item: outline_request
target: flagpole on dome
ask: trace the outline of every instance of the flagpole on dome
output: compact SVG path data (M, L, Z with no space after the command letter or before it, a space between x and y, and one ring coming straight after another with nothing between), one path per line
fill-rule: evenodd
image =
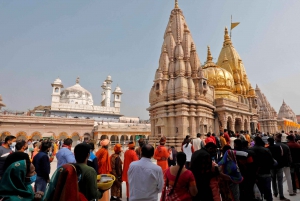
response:
M232 19L232 14L231 16L231 22L230 35L230 39L232 36L232 29L239 25L240 22L234 22L233 24Z

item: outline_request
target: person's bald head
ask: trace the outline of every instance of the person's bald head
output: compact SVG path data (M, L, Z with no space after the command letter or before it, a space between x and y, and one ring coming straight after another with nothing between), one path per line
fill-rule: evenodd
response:
M154 148L153 146L149 144L145 144L142 148L141 153L142 151L142 157L149 158L151 158L154 154Z

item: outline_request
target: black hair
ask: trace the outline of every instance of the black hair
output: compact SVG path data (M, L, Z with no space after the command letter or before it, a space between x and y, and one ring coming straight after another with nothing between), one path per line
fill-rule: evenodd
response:
M16 137L11 135L9 137L8 135L5 139L5 144L9 141L14 140L12 139L16 139Z
M186 162L186 154L183 152L179 152L177 155L177 165L179 165L179 169L176 176L173 187L169 193L170 196L173 193L178 181L179 177L184 166Z
M40 151L44 152L49 148L51 147L51 143L49 142L42 142L41 145Z
M225 134L221 132L220 131L220 136L223 136Z
M212 136L216 136L216 134L214 133L212 133Z
M231 148L231 146L229 145L225 145L222 150L223 156L227 151L228 150L232 149Z
M227 132L227 129L224 129L224 132Z
M247 140L243 140L242 143L242 147L244 148L248 148L249 142Z
M74 151L75 158L77 163L84 163L90 152L90 145L81 143L81 144L76 145Z
M206 144L205 147L206 149L211 148L217 148L216 144L212 143L214 142L210 142Z
M15 152L9 155L8 156L5 161L3 168L3 172L5 172L6 169L12 164L18 161L25 160L26 162L26 173L28 174L30 171L30 166L31 162L29 158L29 155L25 153L21 152Z
M274 145L274 140L275 142L274 138L268 138L267 140L269 144L270 145Z
M288 135L286 138L290 141L294 142L295 141L295 137L292 135Z
M95 143L90 142L89 145L91 150L94 150L95 149L94 144Z
M199 133L197 133L197 137L201 137L201 134Z
M209 137L211 136L211 133L209 131L206 136Z
M262 139L261 137L255 137L254 139L255 145L261 146L265 146L265 144Z
M234 141L234 145L236 145L236 148L242 148L242 140L240 139L235 139Z
M19 150L18 151L22 149L23 145L24 147L26 143L23 139L22 141L17 142L15 148L17 149L15 150Z
M64 139L64 144L67 145L71 145L73 142L73 140L69 138L65 138L67 139Z
M151 158L154 154L154 148L153 146L149 144L145 144L142 148L141 150L142 152L142 156L147 158Z
M185 147L189 147L188 146L190 142L190 139L185 139L185 145L186 143Z

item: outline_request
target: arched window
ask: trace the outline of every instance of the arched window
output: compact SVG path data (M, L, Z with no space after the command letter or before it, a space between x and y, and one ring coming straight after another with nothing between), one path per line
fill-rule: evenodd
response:
M205 88L206 86L206 82L204 80L203 85Z
M159 90L159 86L160 87L158 82L156 85L156 90Z
M117 95L117 99L119 99L119 95Z
M56 87L55 90L56 94L57 93L59 92L59 88Z

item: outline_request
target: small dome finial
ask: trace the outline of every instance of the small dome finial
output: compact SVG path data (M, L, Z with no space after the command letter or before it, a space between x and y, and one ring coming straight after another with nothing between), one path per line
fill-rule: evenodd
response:
M178 4L178 0L175 0L175 9L178 9L179 8Z
M79 84L80 79L79 75L76 80L76 84Z
M229 35L227 27L225 27L224 41L223 46L227 45L228 44L232 44L231 39Z
M211 54L210 47L211 46L207 46L207 62L212 62L212 58L213 59Z

